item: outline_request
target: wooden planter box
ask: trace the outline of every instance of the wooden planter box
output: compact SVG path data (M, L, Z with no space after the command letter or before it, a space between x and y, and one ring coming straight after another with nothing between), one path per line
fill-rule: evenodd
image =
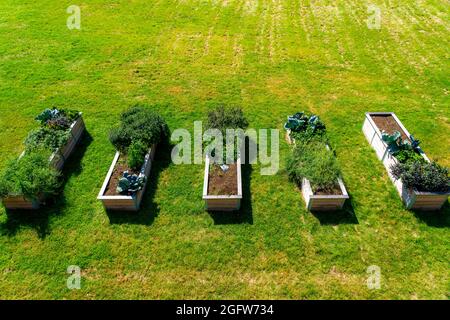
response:
M240 209L242 197L242 183L241 160L238 156L237 163L237 183L238 191L237 195L208 195L209 185L209 175L210 161L209 157L206 157L205 164L204 184L203 191L203 199L205 203L206 210L211 211L236 211Z
M131 196L127 196L117 195L111 196L105 195L106 190L110 181L112 175L116 164L120 156L120 152L116 152L114 159L109 170L99 194L97 199L101 201L106 210L138 211L140 207L142 200L143 196L145 192L149 177L156 150L156 145L153 145L148 154L146 155L144 164L142 170L146 177L146 181L142 190L138 191L135 195Z
M365 120L363 126L363 131L366 138L369 143L375 151L378 158L382 162L386 169L391 180L394 184L401 198L407 209L434 210L439 210L447 200L450 195L450 192L420 192L416 190L407 189L402 183L401 179L397 180L392 176L390 168L393 165L397 163L397 159L391 155L388 149L388 145L381 139L381 132L371 117L373 115L388 115L392 116L400 127L408 137L411 135L394 113L390 112L368 112L365 116ZM420 152L422 156L429 163L429 159L421 149Z
M350 198L349 197L344 184L342 180L338 178L338 182L342 193L341 195L314 195L309 180L304 178L302 182L302 194L306 204L306 208L311 211L333 211L342 209L346 200Z
M85 130L85 126L81 112L80 117L75 121L72 124L70 128L70 137L67 143L52 154L49 160L52 166L58 171L62 171L64 165L67 160L71 155L82 136ZM45 201L45 197L41 197L37 200L33 200L27 199L21 195L15 196L9 196L1 200L6 209L12 210L16 209L20 209L35 210L40 208L41 204ZM21 158L24 154L24 151L21 155Z

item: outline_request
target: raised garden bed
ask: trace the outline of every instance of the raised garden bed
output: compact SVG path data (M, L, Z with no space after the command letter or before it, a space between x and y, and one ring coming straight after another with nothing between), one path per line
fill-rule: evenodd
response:
M150 173L156 150L156 146L154 144L147 154L146 154L144 163L141 169L141 173L146 177L143 188L131 196L118 194L115 190L115 185L113 185L113 179L118 179L119 176L122 176L124 170L119 165L119 160L121 156L121 153L117 151L99 194L97 199L102 201L104 207L108 210L138 211L140 207Z
M66 162L73 153L85 130L85 125L82 117L82 113L79 113L79 117L72 123L69 130L70 136L68 140L64 145L53 152L49 159L50 164L58 171L62 171ZM1 199L5 208L12 210L18 209L33 210L39 209L46 199L46 196L41 196L36 199L28 199L21 195L11 195ZM19 156L22 157L25 153L25 151Z
M306 204L306 208L311 211L332 211L342 209L346 201L349 197L342 179L338 179L339 192L335 194L318 194L313 192L310 183L308 179L304 178L301 186L302 190L303 197Z
M450 192L423 192L408 188L402 183L401 179L395 179L391 171L391 167L398 163L398 160L389 152L388 145L382 138L382 130L392 135L396 131L400 132L402 139L410 140L411 135L394 113L390 112L368 112L365 116L365 120L363 126L363 131L366 138L369 143L375 151L378 158L382 162L386 169L391 180L394 184L403 202L408 209L431 210L439 210L447 200L450 195ZM431 162L424 152L418 148L420 154L427 162Z
M341 178L337 178L335 186L331 190L323 191L316 190L314 193L310 180L305 177L301 181L301 192L308 210L313 211L333 211L342 209L347 199L349 199L349 195ZM288 118L288 121L285 125L286 133L285 138L288 144L296 146L296 139L292 136L296 133L295 122L301 119L305 121L305 124L297 128L297 132L301 132L306 133L309 129L309 137L312 137L316 135L315 131L319 134L320 129L321 130L325 131L325 127L320 128L322 124L318 118L311 124L307 121L310 119L315 119L314 116L308 117L302 112ZM329 151L331 151L327 143L324 147ZM288 128L292 125L292 129Z
M229 169L227 172L221 173L221 169L217 165L212 165L209 157L206 157L205 164L203 195L203 199L205 202L205 206L208 211L236 211L240 209L242 197L242 184L241 161L240 157L238 157L236 163L229 165Z

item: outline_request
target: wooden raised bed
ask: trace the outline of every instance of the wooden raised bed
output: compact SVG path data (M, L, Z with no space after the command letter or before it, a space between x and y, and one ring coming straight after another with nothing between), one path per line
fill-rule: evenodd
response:
M310 182L308 179L304 178L301 185L302 193L304 200L306 204L306 208L311 211L333 211L342 209L346 201L349 197L345 186L342 179L338 179L338 183L342 194L338 195L315 195L312 190ZM290 136L290 130L287 130L286 133L285 138L288 144L295 144L295 139ZM329 147L327 144L327 150Z
M56 170L61 171L69 157L70 157L83 134L85 130L85 125L82 116L81 112L79 118L73 122L70 128L70 137L67 143L52 154L49 160L51 164ZM20 209L35 210L40 208L41 204L46 200L43 196L36 200L27 199L21 195L17 195L13 196L9 196L1 200L6 209L12 210L16 209ZM20 155L23 156L24 152Z
M237 163L237 185L238 191L236 195L209 195L209 177L210 161L209 157L206 157L205 164L204 182L203 193L203 199L205 203L206 210L211 211L236 211L240 209L242 197L242 181L241 160L238 156Z
M146 155L144 164L141 170L144 174L147 179L146 180L143 188L134 195L133 196L115 195L105 195L107 188L109 184L115 167L120 156L120 152L116 152L115 156L104 182L97 199L102 201L104 207L108 210L138 211L140 207L142 200L143 196L145 192L156 150L156 145L153 145L152 147Z
M409 189L404 186L401 179L397 180L392 176L390 167L397 163L397 159L391 155L388 149L388 146L382 139L380 130L372 118L372 116L391 116L396 122L403 132L401 132L409 138L411 135L394 113L390 112L369 112L365 114L365 120L363 126L363 131L366 138L369 143L375 151L378 158L382 162L386 169L391 180L394 184L401 198L407 209L434 210L439 210L447 200L450 195L450 192L420 192L416 190ZM422 156L427 162L431 161L421 149L419 149Z
M344 184L342 180L338 179L339 186L342 193L341 195L315 195L311 188L310 182L308 179L304 178L302 182L302 194L306 204L306 208L311 211L332 211L342 209L346 200L350 198L349 197Z

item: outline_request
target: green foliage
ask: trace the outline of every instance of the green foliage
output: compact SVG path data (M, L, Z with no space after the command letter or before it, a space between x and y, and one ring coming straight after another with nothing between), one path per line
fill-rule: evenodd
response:
M143 175L129 174L128 171L125 171L122 178L119 181L117 188L117 193L122 194L132 195L134 194L143 188L146 180L146 177Z
M130 146L133 142L139 140L144 143L147 149L148 149L154 144L158 143L169 136L169 130L167 124L161 116L147 108L136 106L124 112L121 116L121 124L110 131L109 138L111 142L116 148L118 150L124 153L127 153Z
M128 164L131 169L137 170L141 169L141 168L145 161L145 157L149 149L148 148L141 140L137 140L133 142L132 143L128 150Z
M29 199L36 199L41 195L55 195L60 185L60 174L50 165L49 160L50 154L48 150L40 149L36 149L31 152L27 152L23 157L10 161L9 162L0 177L0 197L4 197L10 195L23 195Z
M325 124L321 121L319 117L315 115L308 115L304 112L299 112L291 116L288 116L288 119L284 126L285 129L290 131L291 138L293 138L297 141L300 140L307 141L311 139L316 136L325 136L326 129Z
M248 122L241 108L237 106L231 106L219 105L213 110L209 112L205 126L206 129L219 129L225 137L226 129L246 129L248 126Z
M425 162L425 159L418 153L411 149L405 149L399 150L394 154L395 158L400 162L402 163L415 162Z
M27 151L38 148L47 148L54 151L67 143L70 137L70 131L58 130L54 130L50 128L44 126L31 131L25 141L25 146Z
M226 133L227 129L240 129L245 130L248 126L248 122L241 108L237 106L226 106L222 104L211 111L208 114L205 126L205 130L216 129L222 133L223 142L222 156L221 160L217 161L219 163L231 163L235 161L240 151L238 146L244 146L244 142L245 136L238 134L230 146L231 148L234 144L234 153L229 155L227 153L227 144ZM211 153L215 158L216 151L215 149ZM208 144L206 141L204 147Z
M78 119L79 115L79 111L66 109L60 109L54 108L52 109L46 109L40 114L35 118L42 126L46 126L52 129L59 130L65 130L69 129L71 125L74 121Z
M421 152L419 147L420 141L415 139L413 135L410 135L410 140L402 140L400 132L396 131L392 134L389 134L382 130L381 136L383 141L388 145L388 149L391 154L401 163L405 163L413 161L417 161L422 162L424 160L420 153Z
M413 188L419 191L434 192L445 192L449 191L450 187L449 170L435 162L420 162L416 161L416 162L401 163L391 166L391 174L397 179L401 179L407 188Z
M319 190L326 191L330 191L336 186L337 180L341 176L339 166L333 152L326 148L326 144L319 140L314 140L314 139L308 142L297 142L287 160L287 169L290 179L299 185L300 185L304 177L311 181L310 182L313 190L315 192Z

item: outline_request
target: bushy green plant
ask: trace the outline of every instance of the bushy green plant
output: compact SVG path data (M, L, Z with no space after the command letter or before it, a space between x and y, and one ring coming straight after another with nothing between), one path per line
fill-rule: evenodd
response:
M401 149L403 150L399 150L393 154L398 161L402 163L415 162L423 162L427 161L422 157L422 155L411 149Z
M4 171L0 176L0 197L5 197L9 195L22 195L29 199L38 199L40 195L55 195L60 185L60 173L50 165L49 161L50 151L43 149L36 149L25 154L20 158L9 161Z
M297 142L287 160L287 169L290 179L299 185L302 183L303 178L306 178L310 181L313 192L320 191L331 191L336 187L337 181L340 176L340 168L332 151L328 150L325 143L320 140L313 139L306 142L301 141Z
M219 105L207 114L208 115L205 127L207 129L219 129L225 137L226 129L246 129L248 126L248 122L244 115L243 111L240 107L236 106L231 106Z
M413 135L410 135L410 140L402 140L400 132L396 131L392 134L389 134L382 130L381 135L382 139L388 146L389 151L399 162L404 163L415 161L423 162L424 160L420 153L421 152L419 147L420 141L415 139Z
M137 140L133 142L132 143L128 150L128 165L131 169L136 170L142 169L141 168L145 161L145 157L148 151L148 149L146 145L141 140Z
M144 175L129 174L129 172L125 171L122 178L119 181L117 188L117 193L122 194L132 195L141 190L142 190L145 184L146 178Z
M27 151L38 148L47 148L54 151L67 143L70 137L70 131L57 130L53 130L47 127L41 127L31 131L27 137L24 143Z
M52 108L54 109L46 109L40 114L35 118L42 126L46 126L53 129L60 130L64 130L68 129L73 122L78 119L80 115L78 111L74 110Z
M243 147L244 141L244 136L238 136L239 144L236 144L236 141L233 141L234 147L234 152L232 160L229 154L227 158L227 151L226 147L227 143L226 138L226 133L227 129L240 129L245 130L248 126L248 122L241 108L237 106L231 106L219 105L211 111L208 114L205 126L205 130L214 129L219 130L222 134L223 142L223 146L221 162L226 163L230 163L235 161L239 153L239 145ZM213 150L212 155L215 157L216 150Z
M450 188L449 170L435 162L423 162L415 161L417 162L398 163L392 166L391 167L391 174L397 179L401 179L407 188L413 188L419 191L432 192L447 192Z
M111 142L116 148L118 150L124 153L127 153L128 149L133 142L139 140L143 142L148 149L154 144L158 143L169 135L168 127L163 118L156 113L146 108L138 106L135 106L123 113L121 117L121 124L110 131L109 137Z
M290 130L290 134L296 141L301 140L306 141L310 140L316 136L324 136L326 129L325 125L320 119L317 115L309 115L304 112L299 112L291 116L288 116L288 119L284 126L285 130Z

